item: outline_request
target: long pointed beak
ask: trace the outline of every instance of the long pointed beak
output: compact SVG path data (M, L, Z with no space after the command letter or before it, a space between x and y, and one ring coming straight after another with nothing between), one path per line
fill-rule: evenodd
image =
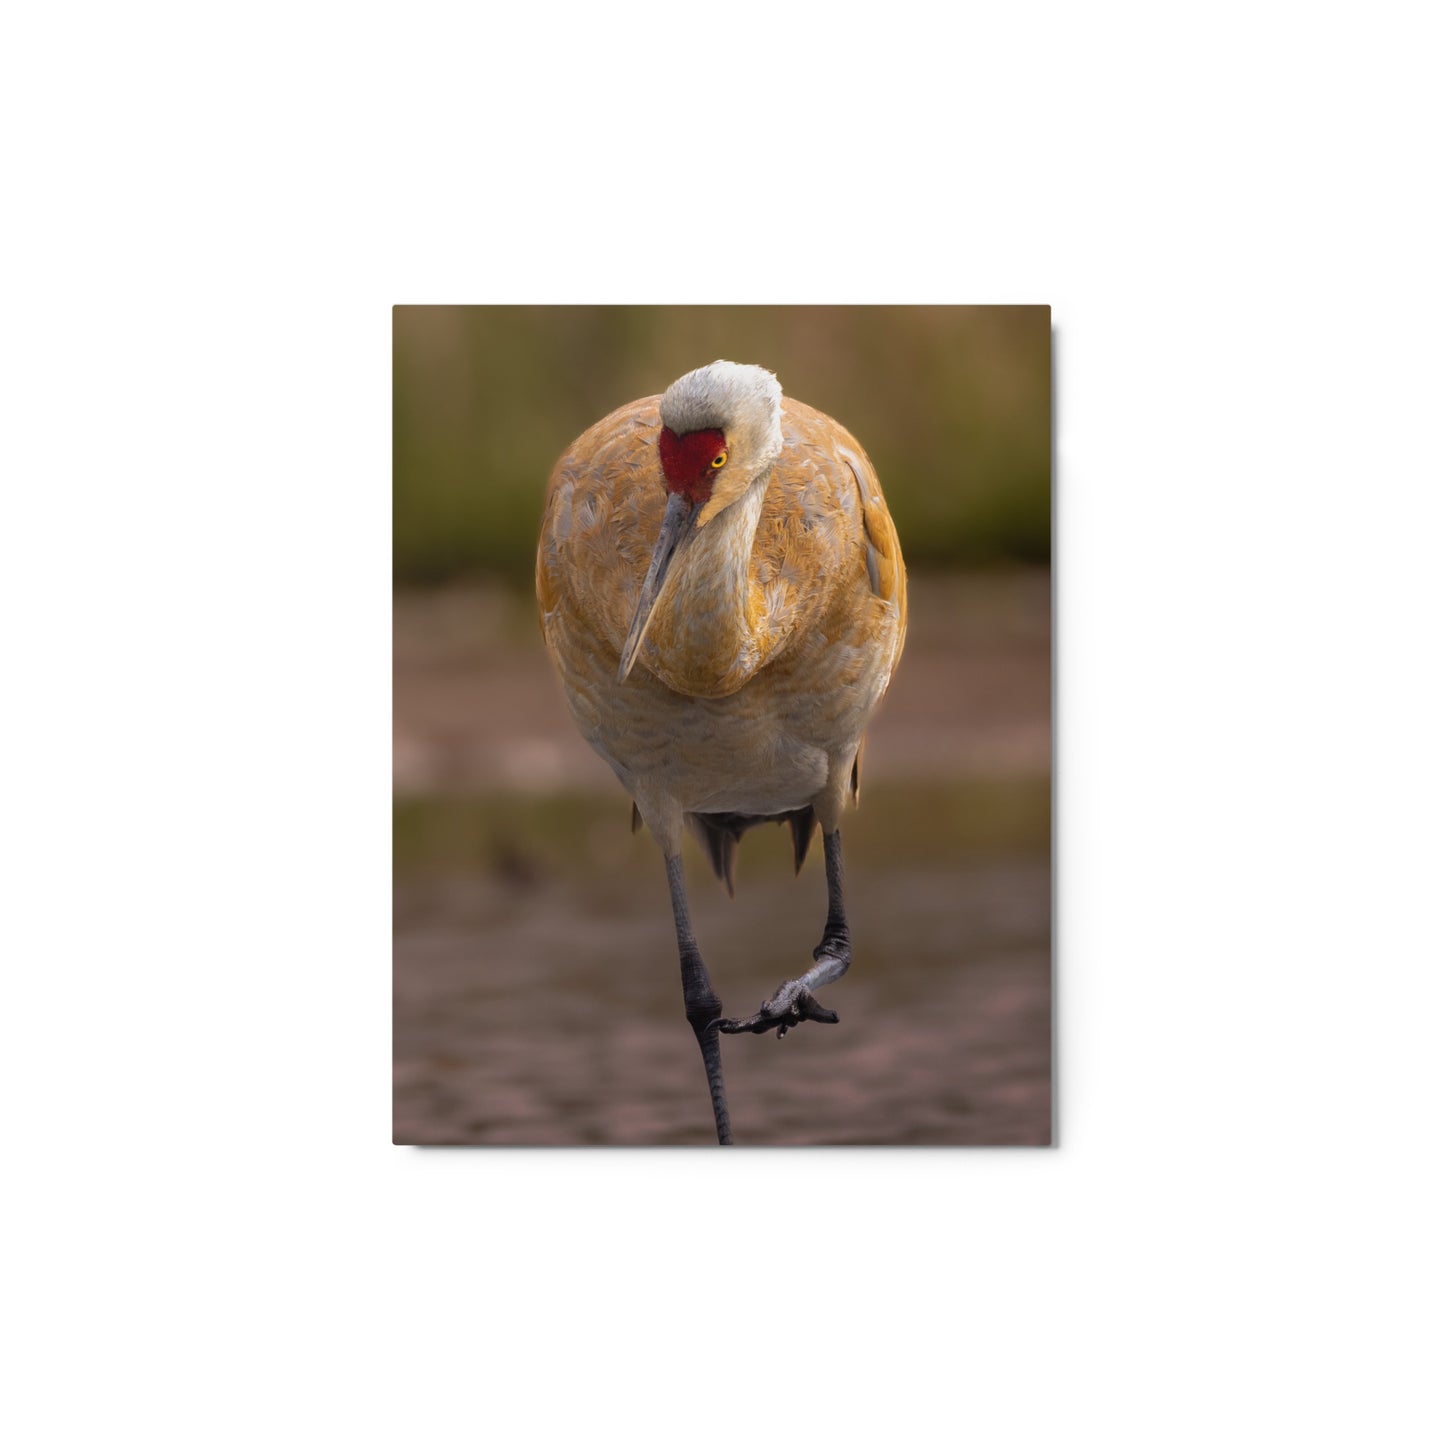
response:
M620 683L626 679L632 668L654 611L668 571L680 543L699 508L678 492L669 495L661 529L653 551L638 603L621 655L617 678Z

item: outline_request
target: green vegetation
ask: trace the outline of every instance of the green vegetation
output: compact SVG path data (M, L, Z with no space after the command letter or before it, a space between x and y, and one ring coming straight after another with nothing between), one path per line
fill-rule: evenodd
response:
M449 795L402 799L394 804L393 858L397 878L446 873L491 872L517 882L584 869L593 875L655 874L659 867L657 849L645 832L629 839L629 802L619 788L615 796L592 793ZM864 865L894 867L914 862L936 864L941 858L1048 852L1051 837L1050 780L1045 776L879 783L865 787L861 809L847 813L846 847L849 859ZM748 834L739 855L739 887L753 869L788 869L791 846L784 831L764 826ZM820 867L821 849L816 839L806 867ZM701 853L688 843L689 864L702 868Z
M543 490L555 459L585 427L627 400L661 391L677 375L719 357L762 364L777 372L786 393L832 414L859 438L878 468L911 568L1047 561L1050 554L1050 333L1047 307L400 307L394 310L394 559L397 584L433 584L465 576L492 575L529 587Z

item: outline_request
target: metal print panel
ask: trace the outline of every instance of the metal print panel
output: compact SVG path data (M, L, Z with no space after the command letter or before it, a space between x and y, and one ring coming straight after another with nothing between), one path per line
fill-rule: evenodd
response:
M398 307L394 313L395 675L394 1140L412 1144L1047 1144L1052 1141L1051 794L1051 343L1048 307L630 308Z

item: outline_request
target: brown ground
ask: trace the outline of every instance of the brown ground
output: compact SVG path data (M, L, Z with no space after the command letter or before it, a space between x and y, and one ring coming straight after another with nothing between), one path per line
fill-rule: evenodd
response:
M700 1060L684 1018L665 879L651 839L627 833L627 802L609 771L575 736L528 610L498 596L462 592L396 602L396 669L395 1140L408 1143L581 1144L708 1143L714 1136ZM821 1000L842 1015L838 1026L807 1025L787 1035L724 1039L724 1063L737 1142L1046 1144L1051 1138L1048 579L1035 575L912 583L912 625L902 668L869 737L861 811L844 829L855 965ZM696 931L726 1009L741 1014L811 962L826 903L818 857L793 880L784 833L764 828L744 841L735 902L713 881L696 853L687 863Z

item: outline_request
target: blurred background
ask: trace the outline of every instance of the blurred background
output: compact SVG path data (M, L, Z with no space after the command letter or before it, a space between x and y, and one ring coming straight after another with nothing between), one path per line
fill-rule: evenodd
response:
M394 1138L398 1143L711 1144L714 1136L700 1058L684 1016L665 874L655 843L628 830L629 802L609 769L576 735L539 633L531 581L542 500L552 465L577 435L606 413L717 357L768 366L791 395L836 417L873 459L900 536L910 580L910 630L899 672L868 733L860 809L843 824L854 966L823 998L841 1024L723 1041L729 1099L738 1143L1046 1144L1051 1139L1050 614L1051 343L1048 307L401 307L394 308ZM732 901L689 840L686 862L696 934L726 1011L740 1015L810 963L827 907L819 844L795 880L786 830L761 828L744 839Z

